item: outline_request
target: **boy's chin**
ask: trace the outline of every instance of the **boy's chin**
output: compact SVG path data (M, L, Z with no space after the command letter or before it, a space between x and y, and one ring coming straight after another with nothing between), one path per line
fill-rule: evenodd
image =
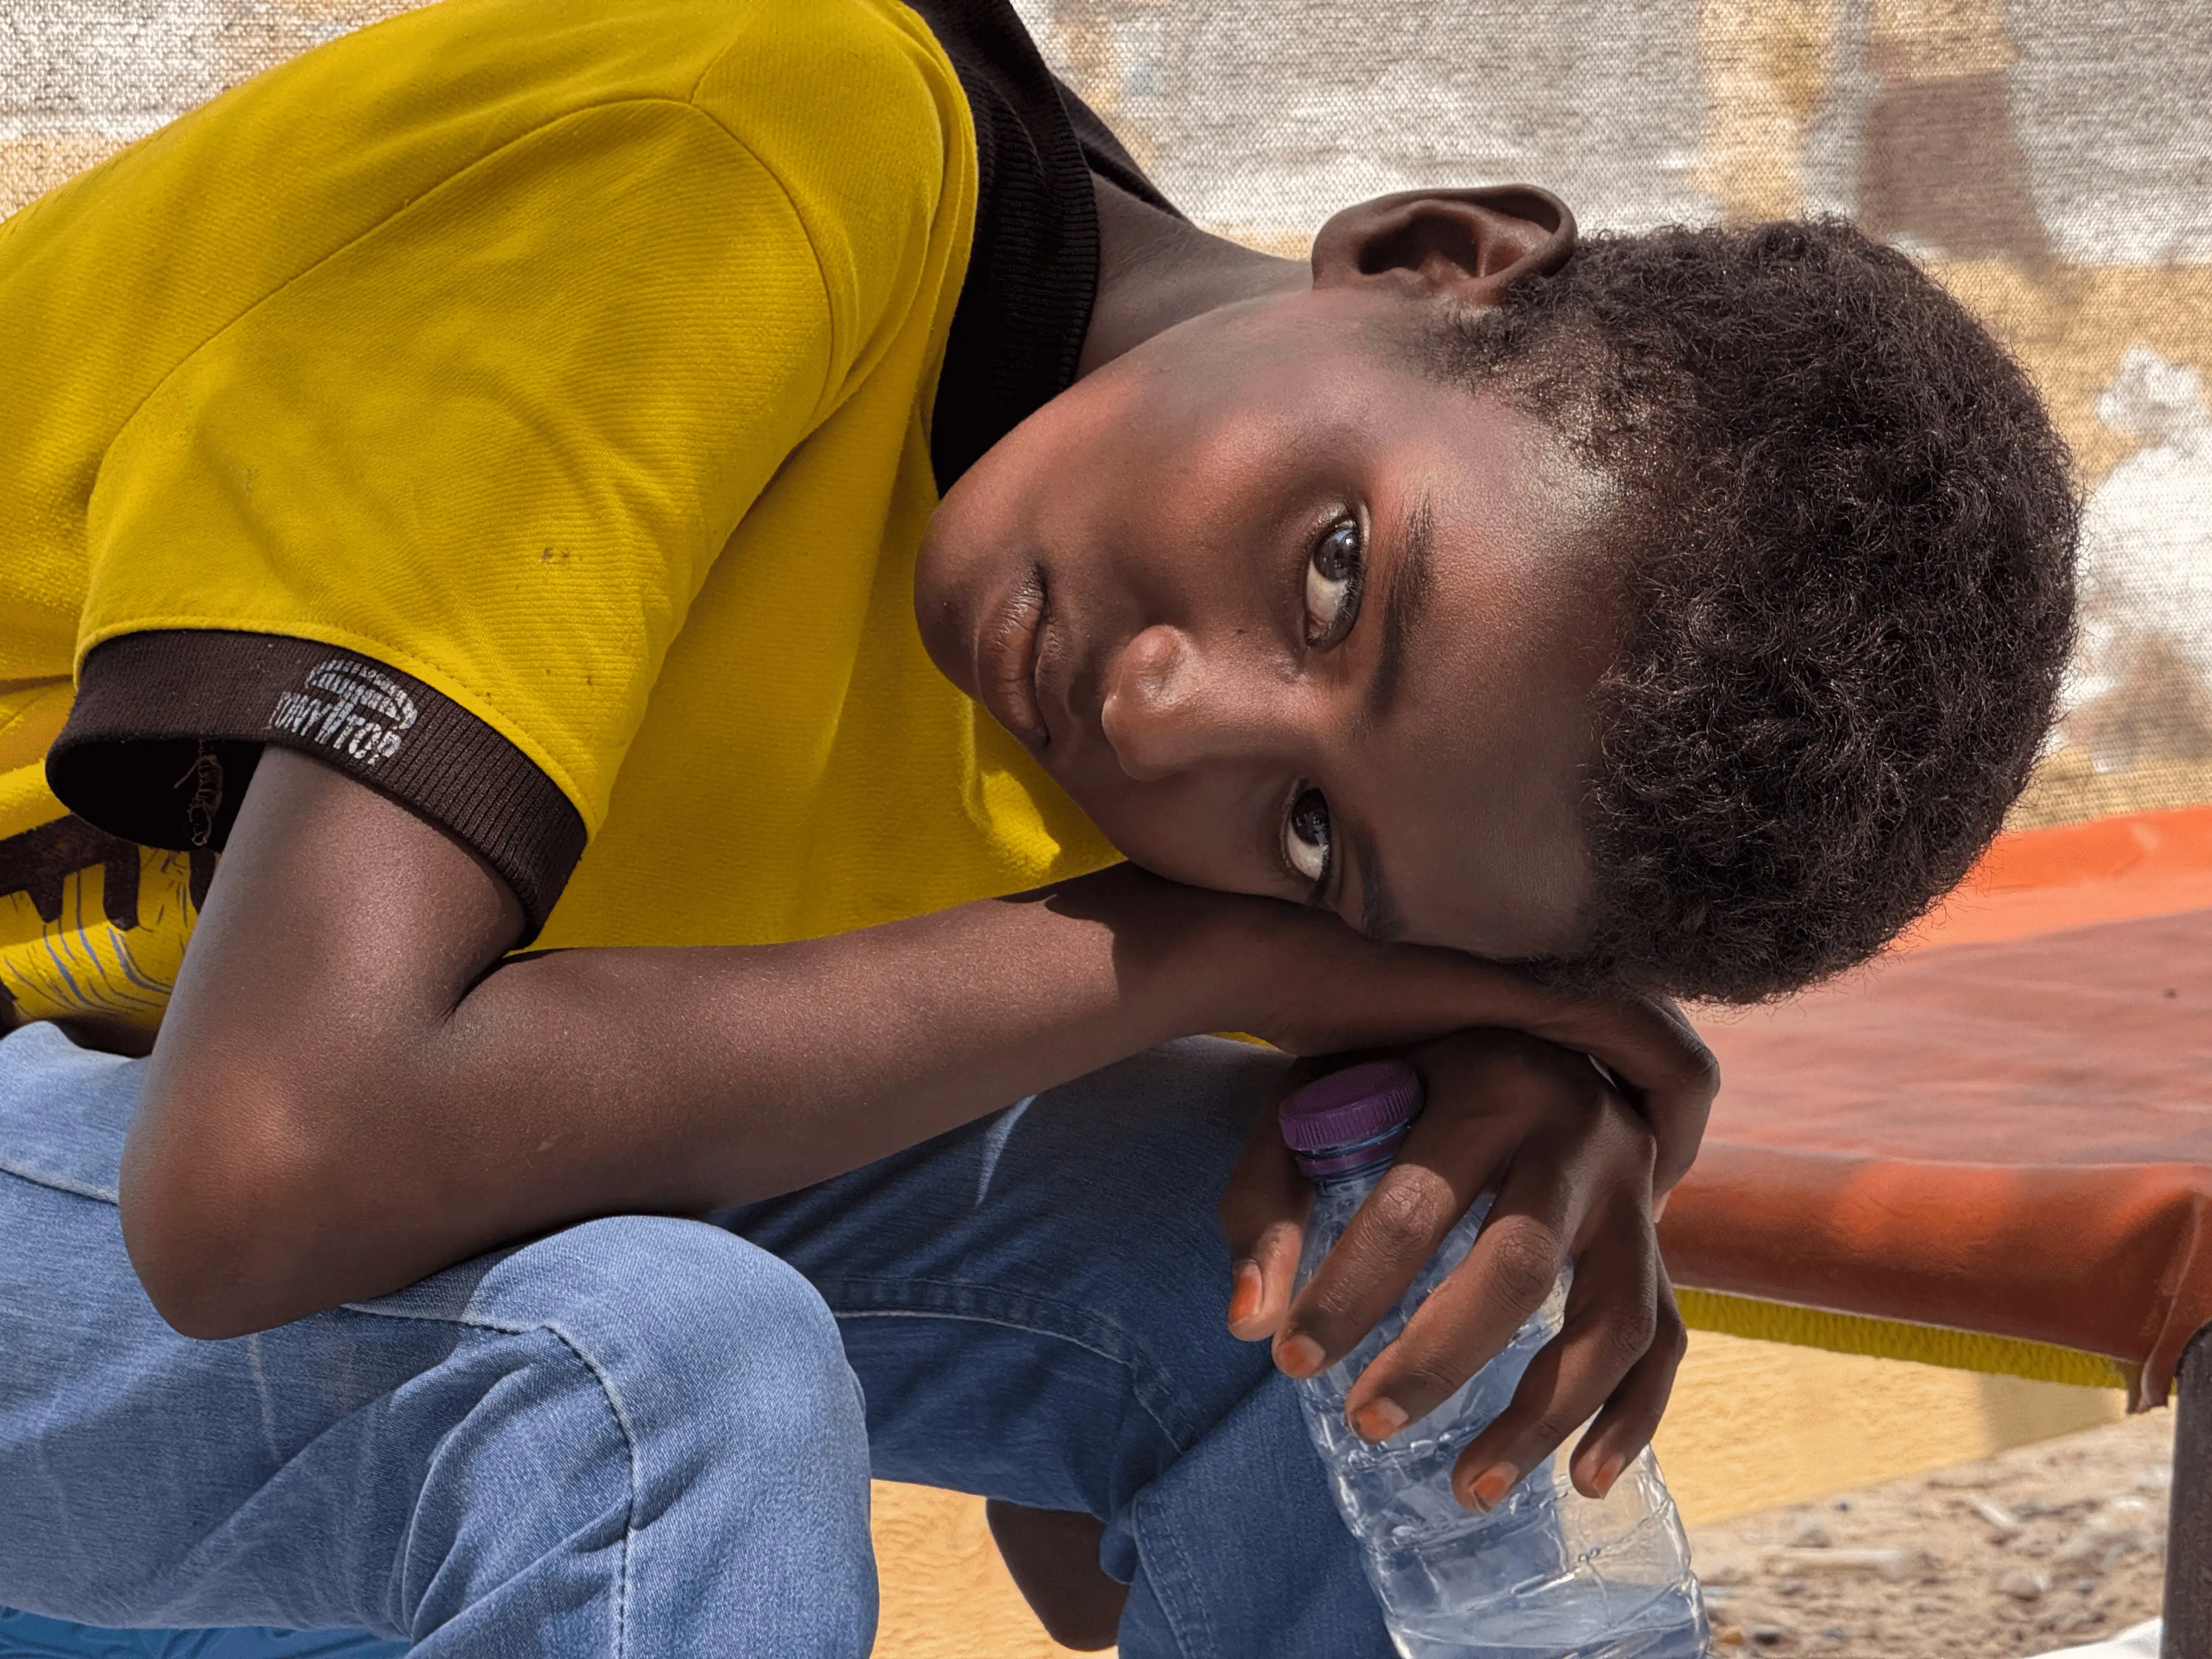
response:
M920 639L934 667L963 692L974 698L973 619L983 604L980 570L958 557L953 526L941 532L934 517L917 553L913 583L914 610Z

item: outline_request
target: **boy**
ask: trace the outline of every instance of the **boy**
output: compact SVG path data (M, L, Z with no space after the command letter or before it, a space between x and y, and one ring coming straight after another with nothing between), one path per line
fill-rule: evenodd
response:
M441 1654L862 1654L874 1616L865 1483L875 1473L986 1492L1060 1627L1134 1655L1383 1654L1388 1645L1285 1386L1356 1341L1478 1191L1501 1192L1485 1243L1352 1395L1354 1425L1378 1437L1425 1413L1498 1347L1574 1254L1569 1327L1458 1470L1462 1498L1487 1507L1595 1412L1571 1468L1601 1492L1650 1434L1680 1348L1649 1215L1695 1145L1711 1066L1664 996L1770 996L1866 957L1967 868L2032 763L2067 644L2073 514L2063 453L2017 368L1911 264L1834 226L1661 234L1583 246L1558 202L1522 187L1385 197L1331 220L1307 269L1231 248L1182 224L988 1L456 0L342 40L224 97L15 217L0 234L11 475L0 501L0 662L17 938L0 962L18 1028L1 1046L0 1601L89 1624L357 1626ZM1398 1170L1294 1304L1300 1192L1266 1122L1280 1061L1189 1035L1222 1029L1309 1054L1404 1047L1431 1102Z

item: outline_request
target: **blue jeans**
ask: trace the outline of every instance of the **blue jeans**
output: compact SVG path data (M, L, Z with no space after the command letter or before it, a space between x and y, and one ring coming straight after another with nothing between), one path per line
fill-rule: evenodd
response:
M1271 1097L1279 1058L1231 1042L1196 1040L1142 1055L841 1178L704 1221L611 1217L459 1266L401 1292L230 1341L196 1342L173 1333L150 1309L123 1252L114 1200L119 1152L143 1064L80 1050L49 1025L0 1040L0 1601L36 1617L0 1615L0 1654L392 1654L382 1640L200 1633L146 1646L89 1626L366 1631L430 1659L862 1658L872 1643L877 1601L867 1523L869 1474L1100 1516L1104 1568L1132 1588L1120 1638L1124 1659L1385 1659L1390 1645L1284 1380L1223 1327L1230 1280L1212 1206L1251 1112Z

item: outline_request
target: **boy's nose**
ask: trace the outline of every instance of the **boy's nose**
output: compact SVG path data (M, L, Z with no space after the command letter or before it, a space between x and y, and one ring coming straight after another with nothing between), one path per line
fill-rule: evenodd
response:
M1156 781L1198 766L1259 758L1279 741L1285 686L1207 651L1182 629L1163 624L1140 631L1118 654L1109 678L1100 714L1104 733L1126 775L1139 781Z

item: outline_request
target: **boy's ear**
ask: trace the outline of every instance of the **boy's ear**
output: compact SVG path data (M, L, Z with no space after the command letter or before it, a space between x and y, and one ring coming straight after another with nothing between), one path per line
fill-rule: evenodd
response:
M1380 197L1340 211L1323 226L1313 244L1312 265L1316 288L1381 283L1474 304L1493 304L1515 281L1559 269L1574 248L1577 233L1574 217L1564 203L1547 191L1524 184L1487 187L1408 191Z

